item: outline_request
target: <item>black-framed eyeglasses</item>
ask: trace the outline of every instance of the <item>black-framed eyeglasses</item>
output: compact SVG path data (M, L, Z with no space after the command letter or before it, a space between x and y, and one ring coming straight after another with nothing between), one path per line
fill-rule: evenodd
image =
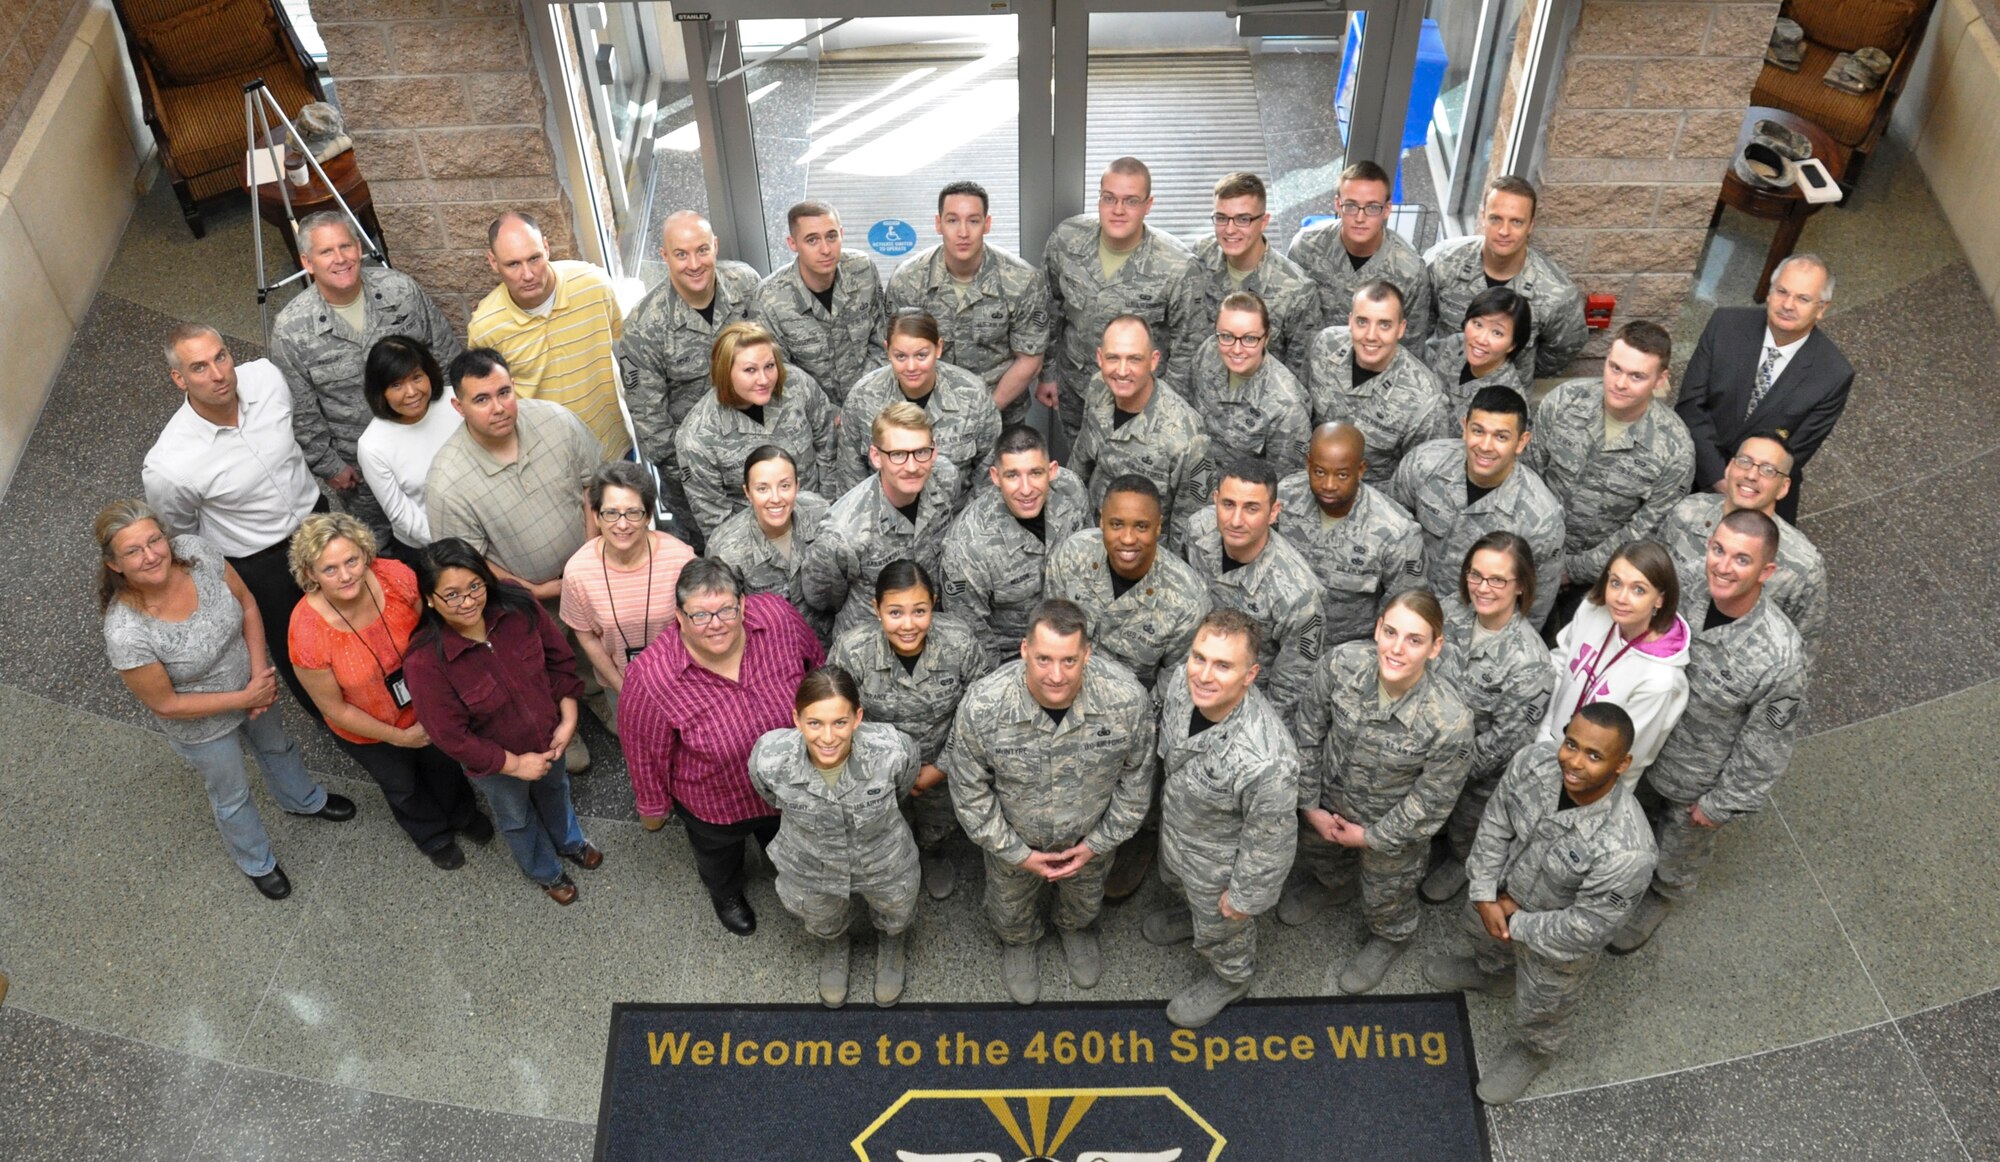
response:
M1364 204L1349 200L1340 202L1337 207L1342 217L1359 216L1365 218L1378 218L1384 215L1388 208L1385 204L1373 202Z
M607 524L622 523L643 523L647 520L648 514L644 508L618 509L603 508L598 510L599 519Z
M1769 480L1774 479L1783 474L1782 470L1773 464L1760 462L1745 454L1738 454L1732 458L1732 463L1737 467L1747 472L1753 472L1764 479Z
M1240 335L1219 331L1216 334L1218 345L1226 347L1241 348L1253 348L1262 344L1268 336L1263 333L1244 334Z
M446 591L433 594L437 601L451 608L459 608L477 601L485 595L486 589L483 582L475 580L462 591Z
M1469 570L1464 577L1469 589L1502 588L1515 582L1515 578L1495 575L1491 576L1485 575L1473 570Z
M906 465L913 458L919 464L931 463L936 454L936 447L930 446L907 450L892 450L884 449L877 445L876 450L893 465L900 466Z
M742 608L740 602L712 611L691 611L684 608L680 611L691 625L697 628L703 628L712 623L725 624L733 623L741 616Z
M1255 214L1242 214L1230 215L1217 212L1211 215L1211 222L1218 227L1229 225L1233 225L1239 228L1248 228L1260 222L1267 216L1263 213Z

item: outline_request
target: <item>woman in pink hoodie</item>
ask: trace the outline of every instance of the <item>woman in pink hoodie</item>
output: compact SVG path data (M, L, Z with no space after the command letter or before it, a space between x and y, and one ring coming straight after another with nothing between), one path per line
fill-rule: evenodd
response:
M1628 787L1658 753L1665 738L1684 710L1689 695L1685 670L1691 636L1686 622L1678 616L1679 586L1671 554L1656 541L1646 540L1625 543L1614 555L1569 624L1560 633L1551 655L1558 681L1542 724L1540 739L1559 743L1561 731L1581 706L1604 700L1622 707L1633 720L1632 766L1623 778Z

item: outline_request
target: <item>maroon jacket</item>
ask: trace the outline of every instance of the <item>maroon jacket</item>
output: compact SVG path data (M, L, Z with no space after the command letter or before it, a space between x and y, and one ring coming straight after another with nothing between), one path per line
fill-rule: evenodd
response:
M584 696L573 652L560 629L537 602L523 611L490 600L485 611L488 641L477 643L448 628L419 637L403 660L418 719L436 745L474 777L499 773L509 752L524 754L547 750L560 720L560 699Z

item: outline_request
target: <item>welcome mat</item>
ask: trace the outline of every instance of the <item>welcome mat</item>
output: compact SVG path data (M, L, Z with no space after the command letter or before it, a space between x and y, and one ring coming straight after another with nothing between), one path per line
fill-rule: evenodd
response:
M1244 1000L1202 1030L1177 1030L1156 1002L1088 1004L911 1004L895 1008L622 1004L614 1007L596 1141L598 1160L756 1159L760 1162L1023 1162L1291 1162L1342 1159L1485 1162L1489 1157L1463 996L1457 994Z

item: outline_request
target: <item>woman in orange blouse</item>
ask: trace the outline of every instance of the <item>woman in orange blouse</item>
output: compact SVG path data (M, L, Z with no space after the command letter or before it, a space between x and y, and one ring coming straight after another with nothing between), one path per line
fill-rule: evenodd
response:
M415 576L405 564L376 556L376 541L363 523L345 513L310 515L291 540L290 567L305 596L293 610L288 633L289 652L300 680L335 736L336 744L368 772L381 789L396 820L439 869L452 870L465 863L457 834L484 845L495 836L492 821L480 811L463 769L432 744L417 716L403 676L403 658L421 613Z

